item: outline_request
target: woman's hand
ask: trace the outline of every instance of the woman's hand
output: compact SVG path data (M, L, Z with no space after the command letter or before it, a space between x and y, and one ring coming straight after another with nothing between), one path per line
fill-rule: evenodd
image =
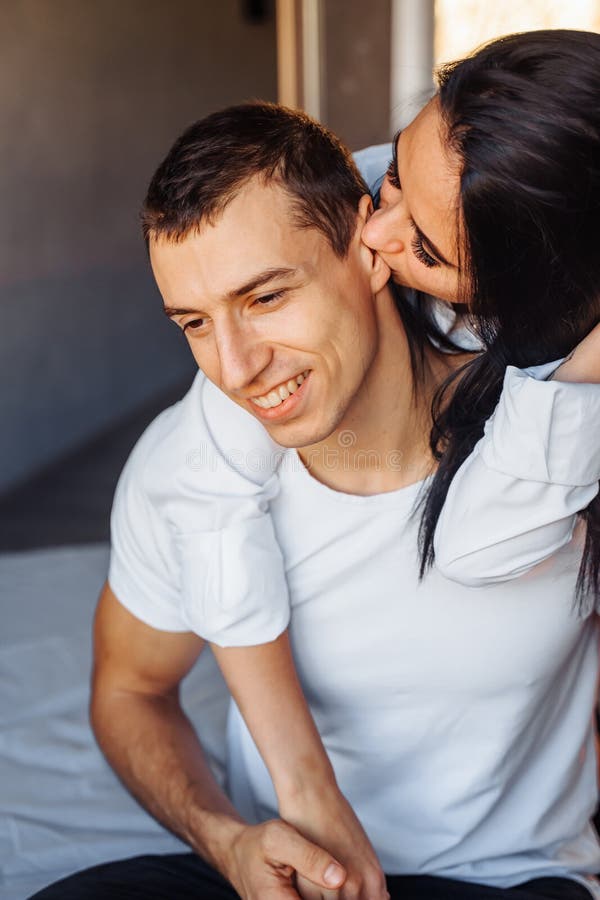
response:
M298 892L304 900L383 900L389 900L385 877L376 854L362 826L348 802L334 782L324 786L310 785L292 797L280 799L280 816L307 838L330 852L344 867L347 874L343 885L336 890L324 890L297 874L296 883Z
M552 375L552 380L564 382L591 383L600 383L600 322L591 331L578 345L575 349Z

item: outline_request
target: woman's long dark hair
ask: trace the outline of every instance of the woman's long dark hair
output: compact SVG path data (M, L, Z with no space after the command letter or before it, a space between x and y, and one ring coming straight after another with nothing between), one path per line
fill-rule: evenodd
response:
M461 164L459 231L466 290L475 325L488 349L445 383L436 394L431 445L439 466L424 502L420 533L421 575L434 560L433 537L450 482L483 433L483 427L498 402L507 365L527 367L567 355L600 319L600 34L555 29L514 35L491 42L467 59L443 67L438 74L439 101L450 152L457 154ZM600 593L600 495L582 513L588 529L577 585L578 608L586 613Z

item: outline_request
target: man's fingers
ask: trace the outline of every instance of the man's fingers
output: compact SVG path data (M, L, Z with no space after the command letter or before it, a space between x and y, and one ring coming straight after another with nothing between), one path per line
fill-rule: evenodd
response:
M322 900L324 889L303 877L304 876L296 875L296 889L302 900Z
M298 893L303 900L337 900L340 896L340 891L327 889L321 887L317 885L300 875L296 875L296 886Z
M281 865L290 865L300 875L314 884L327 889L335 889L341 887L346 877L346 873L344 867L326 851L306 839L293 828L285 823L276 821L270 824L269 828L265 830L265 850L268 857L273 861Z

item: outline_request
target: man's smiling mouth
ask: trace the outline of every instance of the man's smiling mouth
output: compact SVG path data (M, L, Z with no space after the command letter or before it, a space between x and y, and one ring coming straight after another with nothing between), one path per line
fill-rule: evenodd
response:
M266 394L261 396L250 398L251 402L263 409L273 408L280 405L284 401L298 389L308 375L309 369L278 385Z

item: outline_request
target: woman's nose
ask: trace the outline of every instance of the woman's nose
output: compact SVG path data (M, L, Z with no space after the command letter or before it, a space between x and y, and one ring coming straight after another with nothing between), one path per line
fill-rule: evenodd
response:
M404 248L404 242L399 232L398 216L394 212L393 208L377 209L367 221L362 232L362 240L370 248L377 251L391 254L401 252Z

